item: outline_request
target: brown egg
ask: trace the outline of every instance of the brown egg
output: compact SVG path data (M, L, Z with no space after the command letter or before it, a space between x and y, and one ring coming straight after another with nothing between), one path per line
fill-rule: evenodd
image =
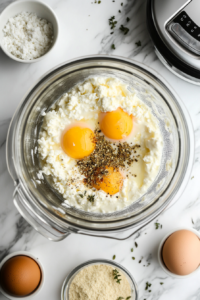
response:
M5 263L2 267L0 273L0 280L2 289L9 294L15 296L25 296L30 294L37 288L40 283L41 279L41 271L39 265L31 258L27 256L19 255L21 256L16 256L11 258L7 261Z
M177 275L187 275L191 273L197 269L200 263L200 241L197 235L192 232L188 230L179 230L170 235L163 245L162 254L163 261L168 270Z

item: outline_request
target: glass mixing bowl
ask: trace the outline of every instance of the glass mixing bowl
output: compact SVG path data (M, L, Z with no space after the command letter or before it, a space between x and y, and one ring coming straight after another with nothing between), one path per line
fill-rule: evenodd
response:
M120 271L120 273L121 273L126 276L126 277L129 282L131 289L132 292L130 296L131 296L131 299L129 300L139 300L138 291L137 285L131 274L121 265L112 261L104 259L94 259L96 260L91 260L84 263L76 267L66 278L63 283L61 291L61 300L69 300L69 292L70 286L73 280L78 273L85 268L92 265L97 265L101 264L108 265Z
M172 200L183 183L191 159L194 140L190 120L184 107L176 97L169 87L145 66L132 61L116 57L100 56L90 56L65 63L52 70L39 80L22 101L13 118L9 130L7 142L7 160L8 168L16 186L14 194L14 203L21 214L34 228L50 239L57 240L62 239L72 232L79 233L102 233L115 232L147 223L157 216ZM150 109L158 121L164 144L160 169L156 179L144 195L125 209L111 213L104 214L88 212L72 207L66 207L62 205L63 197L50 185L46 179L38 179L38 174L40 167L37 145L38 136L43 119L43 112L48 111L54 102L63 94L79 82L83 81L90 76L114 76L127 83L130 89L134 88L140 97Z

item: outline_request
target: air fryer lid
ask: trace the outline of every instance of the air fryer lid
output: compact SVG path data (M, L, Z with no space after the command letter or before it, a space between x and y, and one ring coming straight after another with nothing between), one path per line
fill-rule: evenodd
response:
M199 15L200 9L200 0L194 0L190 1L186 0L148 0L147 7L147 15L148 27L152 38L155 45L158 50L169 63L186 74L195 78L200 79L200 19Z

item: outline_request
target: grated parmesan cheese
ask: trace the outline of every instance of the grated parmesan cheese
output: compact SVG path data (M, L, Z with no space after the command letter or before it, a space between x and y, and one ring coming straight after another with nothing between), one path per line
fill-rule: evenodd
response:
M4 36L3 43L7 51L18 58L25 60L32 60L40 57L46 53L50 48L52 44L53 40L53 27L51 23L45 19L39 18L35 13L23 12L14 17L9 19L3 30Z
M87 267L83 269L76 275L71 284L69 290L69 300L108 300L127 299L134 300L132 296L131 288L128 280L125 275L121 272L119 272L121 281L120 284L116 282L116 279L114 279L113 272L114 269L108 265L101 264L99 265L92 265Z

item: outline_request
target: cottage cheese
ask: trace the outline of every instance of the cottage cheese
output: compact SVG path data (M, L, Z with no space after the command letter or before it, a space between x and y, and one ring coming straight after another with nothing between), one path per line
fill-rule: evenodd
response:
M139 99L135 91L129 91L124 83L115 78L95 77L78 84L67 93L63 94L61 98L54 104L50 111L46 113L38 142L38 149L42 163L42 173L53 178L53 186L63 196L64 200L63 205L68 207L72 206L86 211L102 213L107 213L123 209L128 206L146 193L148 189L154 181L159 171L163 148L163 143L161 133L157 121L146 104ZM127 172L137 174L137 177L130 176L124 179L122 188L119 193L112 196L108 195L102 190L95 190L87 188L83 182L84 177L80 172L75 160L66 155L62 149L61 144L61 136L64 129L75 121L85 120L92 129L98 128L98 115L100 111L106 112L116 110L119 106L130 115L134 115L134 130L125 142L136 144L140 143L141 147L138 151L140 157L137 164L132 165L126 169ZM95 195L95 199L93 203L87 201L87 195ZM80 194L84 196L86 192L86 196L80 198Z
M41 19L34 13L22 12L14 17L9 19L3 30L4 37L2 42L7 51L18 58L25 60L32 60L38 58L46 53L50 48L52 44L53 40L53 29L52 24L45 19Z

